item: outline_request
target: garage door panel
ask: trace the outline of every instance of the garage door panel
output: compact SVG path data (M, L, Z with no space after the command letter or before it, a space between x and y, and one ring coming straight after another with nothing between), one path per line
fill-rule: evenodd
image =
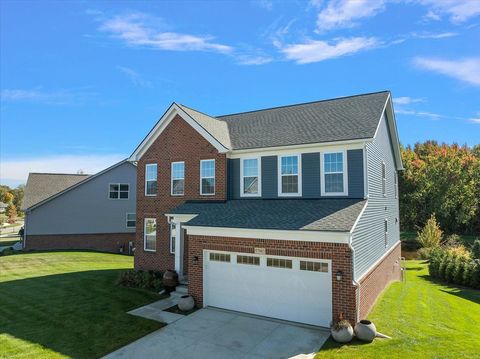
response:
M204 292L206 305L287 320L322 326L328 326L331 319L331 273L305 271L299 269L299 259L290 258L293 262L292 269L272 267L266 267L266 257L261 256L260 265L236 264L236 255L231 253L231 262L220 262L210 261L208 255L205 256L204 271Z

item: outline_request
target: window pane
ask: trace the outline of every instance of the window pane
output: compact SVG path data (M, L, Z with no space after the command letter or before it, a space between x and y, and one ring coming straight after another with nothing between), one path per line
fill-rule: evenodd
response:
M282 176L282 193L297 193L298 191L298 176L294 175L295 176Z
M244 165L243 172L243 176L246 177L254 177L258 176L258 160L256 159L248 159L243 161L243 167Z
M208 160L206 161L202 161L201 164L201 177L214 177L215 175L214 160Z
M149 194L156 194L157 192L157 182L156 180L154 181L147 181L147 188L146 193Z
M118 192L110 192L109 194L109 198L112 199L118 199Z
M341 193L344 191L343 184L343 174L325 174L325 192L330 193Z
M343 154L344 153L341 152L337 153L328 153L324 154L324 169L325 173L328 173L343 172Z
M128 191L126 192L120 192L120 198L123 199L128 199Z
M146 180L156 180L157 178L157 164L150 164L146 165Z
M146 236L145 239L145 249L150 250L155 250L156 248L156 237L154 236Z
M118 191L119 189L119 185L117 184L110 184L110 189L108 189L112 192L113 191Z
M129 185L127 184L120 184L120 191L129 191Z
M213 178L203 178L202 181L202 194L214 194L215 186L215 179Z
M146 223L145 228L145 234L147 235L151 235L156 236L156 219L145 219Z
M243 181L244 187L244 193L247 194L257 194L258 192L258 177L244 177Z
M296 156L288 156L286 157L282 157L281 160L281 174L284 175L284 174L289 175L294 174L298 174L298 157Z
M183 179L184 177L184 164L183 162L181 163L173 163L172 166L172 178L175 179Z
M183 194L184 192L184 179L174 179L172 185L173 186L172 191L173 194Z

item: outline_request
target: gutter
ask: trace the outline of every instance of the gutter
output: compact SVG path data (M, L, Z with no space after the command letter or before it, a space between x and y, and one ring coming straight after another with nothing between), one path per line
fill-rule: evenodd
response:
M356 323L358 323L360 319L360 295L361 287L359 283L355 280L355 250L353 246L352 245L352 241L353 235L350 235L348 245L352 253L352 281L353 285L357 288L357 299L356 297L357 303L356 317L355 319Z

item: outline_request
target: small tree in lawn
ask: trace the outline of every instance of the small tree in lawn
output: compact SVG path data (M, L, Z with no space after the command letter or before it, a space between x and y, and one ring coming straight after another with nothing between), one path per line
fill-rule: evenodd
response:
M17 211L15 206L13 203L9 203L6 211L8 218L8 222L11 223L15 223L15 222L17 218Z
M440 228L437 222L434 214L432 214L421 231L417 233L417 240L421 247L426 248L434 248L439 246L443 235L443 231Z

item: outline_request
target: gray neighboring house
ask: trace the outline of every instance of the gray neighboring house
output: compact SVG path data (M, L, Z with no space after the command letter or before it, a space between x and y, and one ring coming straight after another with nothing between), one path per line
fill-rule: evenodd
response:
M129 162L124 160L94 175L74 174L30 173L27 182L22 208L25 212L25 232L24 249L29 250L58 249L85 249L126 253L130 252L135 238L136 216L136 166Z
M0 202L0 213L4 213L6 212L6 208L9 206L3 202Z

